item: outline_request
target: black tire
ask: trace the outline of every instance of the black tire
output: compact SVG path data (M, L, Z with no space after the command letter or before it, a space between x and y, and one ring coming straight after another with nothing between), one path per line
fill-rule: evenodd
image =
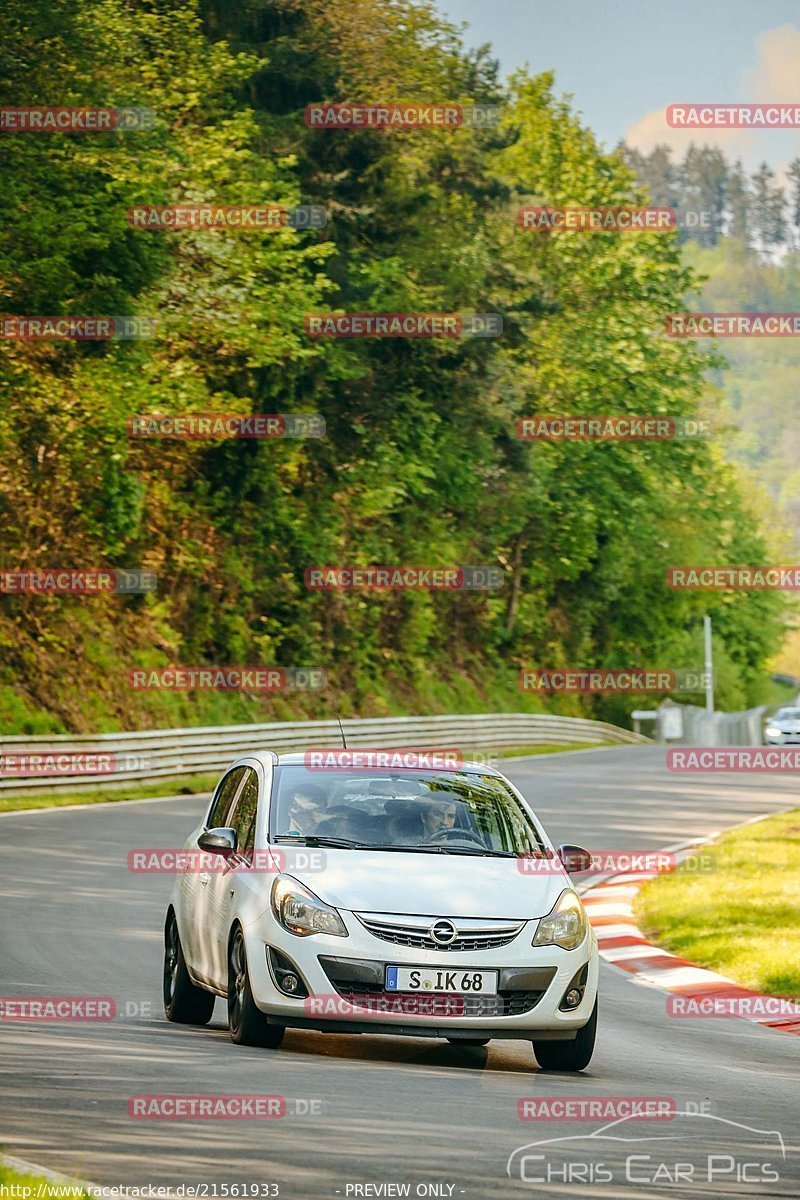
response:
M165 930L165 949L163 975L163 998L165 1015L171 1022L200 1026L208 1024L213 1014L215 996L193 984L189 976L182 949L175 915L171 912Z
M571 1041L532 1041L535 1056L542 1070L552 1070L570 1072L583 1070L589 1063L592 1057L595 1045L598 1011L598 1001L596 1000L591 1017L586 1025L578 1030L576 1038Z
M229 976L228 983L228 1026L231 1040L238 1045L257 1046L275 1049L281 1044L285 1030L283 1026L268 1023L266 1016L256 1007L250 984L243 934L241 928L237 928L230 942L228 961Z
M449 1038L447 1040L454 1046L482 1047L488 1044L491 1039L487 1038L483 1039L475 1039L471 1038L467 1039L459 1038Z

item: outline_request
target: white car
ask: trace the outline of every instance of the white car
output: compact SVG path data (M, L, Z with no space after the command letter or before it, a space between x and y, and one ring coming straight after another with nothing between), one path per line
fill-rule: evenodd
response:
M445 1038L459 1045L483 1045L494 1038L530 1040L541 1068L571 1071L585 1068L593 1053L597 1020L598 953L596 937L565 867L584 871L592 860L580 847L554 847L517 789L498 770L466 762L458 769L311 769L303 756L262 752L237 760L221 778L204 818L188 839L167 912L165 927L164 1003L168 1020L199 1025L211 1020L216 995L227 999L230 1036L235 1043L277 1048L287 1028Z
M800 743L800 708L794 707L787 707L778 710L767 723L765 730L766 745L783 745Z

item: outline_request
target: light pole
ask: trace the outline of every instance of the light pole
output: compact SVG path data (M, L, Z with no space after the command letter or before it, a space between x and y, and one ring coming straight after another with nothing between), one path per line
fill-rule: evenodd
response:
M710 713L714 712L713 662L712 651L711 617L705 614L704 619L705 671L706 712Z

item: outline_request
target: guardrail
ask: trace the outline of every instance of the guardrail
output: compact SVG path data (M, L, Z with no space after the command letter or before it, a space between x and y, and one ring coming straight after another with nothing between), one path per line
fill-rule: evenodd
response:
M342 746L339 728L336 720L322 720L89 735L13 736L0 738L0 755L4 759L0 775L0 791L110 786L129 781L221 771L236 757L259 750L285 752ZM495 749L586 742L646 743L650 739L619 727L594 720L541 714L512 713L445 716L354 719L342 721L348 748L437 747L459 749L466 758L483 756ZM40 774L32 766L13 775L7 767L6 757L50 753L64 755L109 755L114 767L98 773Z
M763 705L747 710L732 713L720 712L709 713L696 705L662 705L659 711L658 732L662 740L679 741L684 744L707 747L724 746L759 746L763 744L763 732L764 718L770 706ZM666 730L665 716L668 706L671 711L680 710L683 735L679 738L672 737Z

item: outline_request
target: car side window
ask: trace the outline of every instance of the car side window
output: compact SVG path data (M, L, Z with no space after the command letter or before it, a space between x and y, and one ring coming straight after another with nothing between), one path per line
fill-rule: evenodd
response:
M232 807L244 775L249 769L245 767L238 767L230 771L220 782L206 823L206 828L216 828L228 826Z
M241 855L250 860L254 849L255 839L256 817L259 791L258 778L256 771L251 768L246 768L246 777L240 792L236 807L231 820L231 827L235 829L237 834L237 842Z

